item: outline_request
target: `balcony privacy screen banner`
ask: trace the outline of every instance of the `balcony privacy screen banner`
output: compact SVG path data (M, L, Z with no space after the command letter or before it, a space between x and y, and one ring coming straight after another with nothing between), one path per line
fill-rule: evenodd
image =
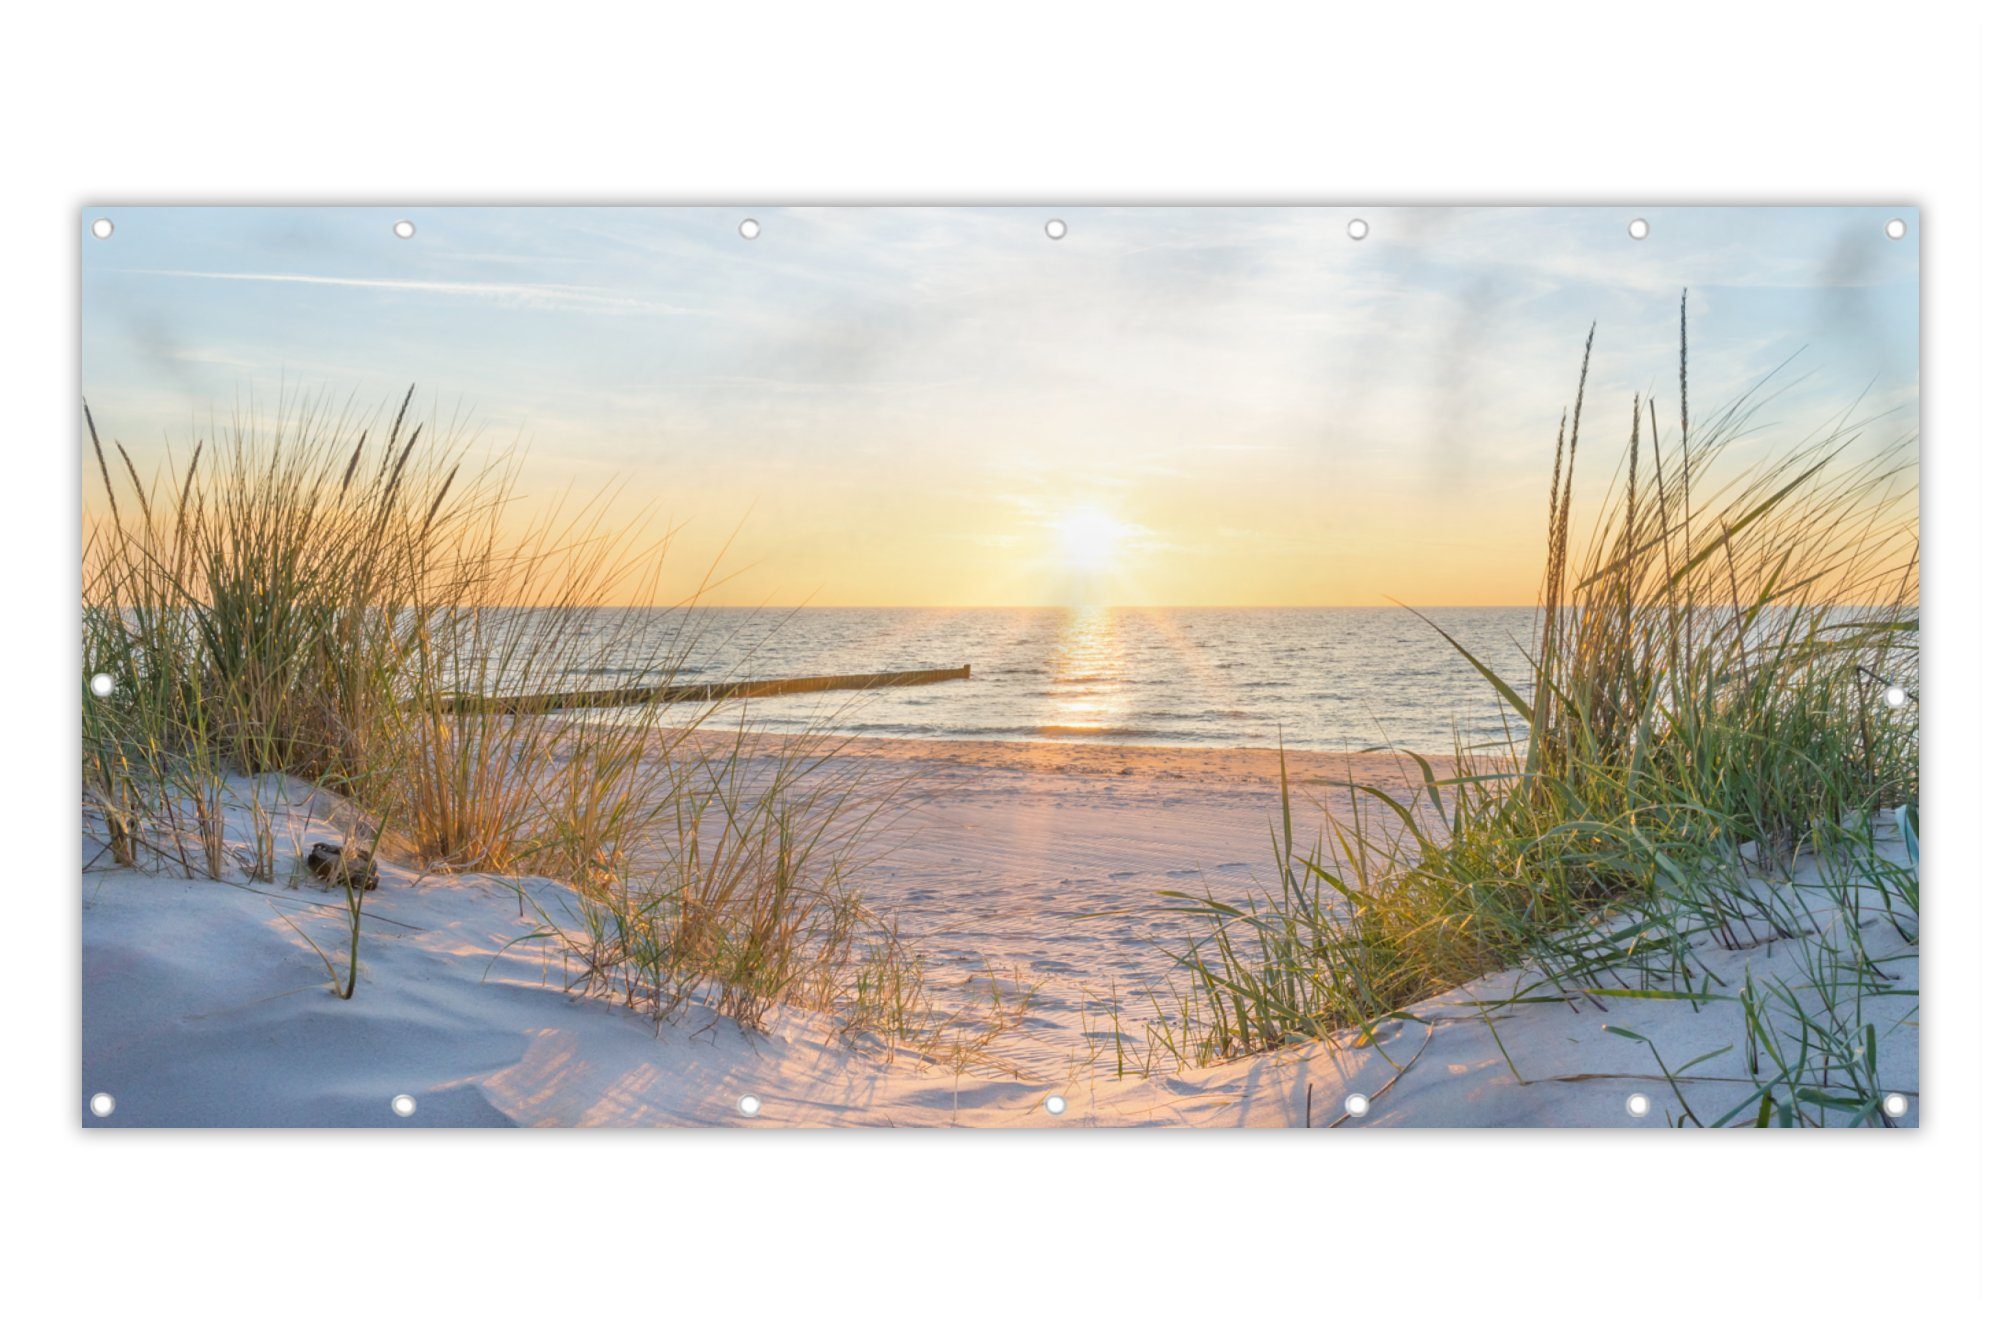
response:
M86 1125L1224 1127L1914 1125L1918 1112L1918 217L1908 208L103 208L82 215L82 1119Z

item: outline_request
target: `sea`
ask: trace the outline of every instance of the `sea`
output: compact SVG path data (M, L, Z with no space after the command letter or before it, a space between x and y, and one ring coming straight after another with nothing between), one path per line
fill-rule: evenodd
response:
M594 612L587 663L572 670L600 685L655 684L664 673L637 669L667 652L682 683L971 666L971 678L920 686L730 701L723 713L774 731L830 730L867 736L1190 746L1352 750L1383 746L1449 754L1455 744L1492 748L1521 733L1520 721L1446 634L1522 691L1536 618L1534 608L1278 608L945 608L686 609Z

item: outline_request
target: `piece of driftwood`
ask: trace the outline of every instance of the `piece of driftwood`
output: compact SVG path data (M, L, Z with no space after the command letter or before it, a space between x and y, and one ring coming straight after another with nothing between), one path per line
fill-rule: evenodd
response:
M309 851L306 859L308 868L318 878L332 885L358 889L363 892L372 892L378 887L379 881L373 852L349 852L340 845L317 841Z

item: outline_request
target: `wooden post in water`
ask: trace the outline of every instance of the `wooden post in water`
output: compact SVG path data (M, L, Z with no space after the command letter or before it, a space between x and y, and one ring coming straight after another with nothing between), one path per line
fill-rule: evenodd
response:
M453 712L538 713L569 709L617 707L657 703L672 703L833 691L877 689L923 685L970 678L970 664L954 668L659 686L635 686L502 696L456 695L449 704Z

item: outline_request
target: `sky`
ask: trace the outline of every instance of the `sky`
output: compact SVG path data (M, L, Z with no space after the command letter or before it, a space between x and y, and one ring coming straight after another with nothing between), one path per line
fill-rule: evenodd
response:
M228 422L316 399L378 421L411 385L434 430L486 451L519 450L522 509L602 495L608 522L675 535L666 599L678 598L719 559L715 603L798 605L1507 605L1535 600L1551 448L1591 325L1597 330L1580 447L1579 494L1594 497L1619 468L1634 393L1659 395L1663 422L1676 418L1677 303L1688 288L1693 406L1697 418L1789 360L1780 394L1737 448L1746 458L1802 442L1843 411L1873 417L1864 448L1905 442L1916 430L1919 228L1915 211L1877 208L740 208L92 208L82 216L82 390L100 428L147 470ZM93 467L84 470L85 511L102 505Z

